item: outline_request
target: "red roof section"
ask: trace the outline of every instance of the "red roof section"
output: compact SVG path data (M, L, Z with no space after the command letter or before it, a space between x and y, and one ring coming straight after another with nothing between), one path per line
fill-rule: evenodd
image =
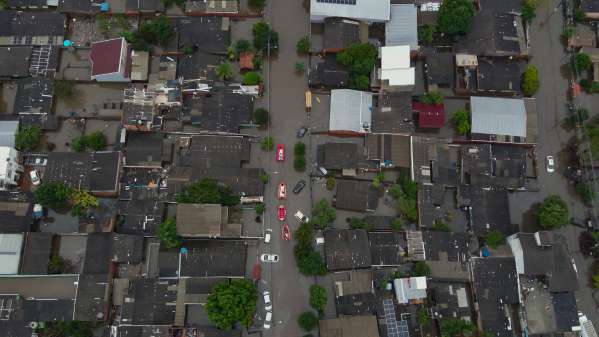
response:
M254 54L250 52L245 52L240 54L240 58L239 61L240 65L240 69L254 70L253 60Z
M122 38L117 38L93 43L91 47L90 57L92 64L92 76L115 73L119 71L120 58L121 54L121 50L123 43Z
M419 102L412 102L412 109L418 113L419 117L419 128L439 128L444 127L445 121L444 104L435 105L431 104L426 104Z

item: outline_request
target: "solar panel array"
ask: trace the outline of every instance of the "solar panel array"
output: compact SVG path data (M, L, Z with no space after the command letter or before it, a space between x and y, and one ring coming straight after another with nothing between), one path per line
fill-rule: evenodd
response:
M317 2L322 3L340 4L345 5L356 5L356 0L317 0Z
M407 321L403 320L397 321L393 301L392 299L384 299L383 303L385 322L387 329L387 337L409 337L409 331Z

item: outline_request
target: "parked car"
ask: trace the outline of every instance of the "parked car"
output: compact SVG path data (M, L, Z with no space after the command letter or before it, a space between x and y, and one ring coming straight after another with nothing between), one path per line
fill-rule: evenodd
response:
M262 254L261 257L261 261L265 262L269 262L274 263L279 261L279 256L275 254Z
M299 209L294 215L297 220L301 222L309 222L309 218L303 214Z
M279 221L285 221L287 213L286 210L285 206L281 205L279 205L278 210L278 217Z
M265 310L267 311L271 311L272 309L272 304L270 299L270 295L269 291L264 291L263 293L263 297L265 306Z
M284 161L285 159L285 148L284 144L279 144L277 145L276 154L276 160L279 161Z
M35 185L40 185L41 182L39 174L37 170L33 170L29 172L29 173L31 180L32 184Z
M327 176L328 172L326 169L327 168L322 167L318 167L317 169L322 175L323 176Z
M271 229L267 229L265 233L264 239L264 243L268 244L269 242L270 244L271 238L271 234L272 230Z
M286 199L287 196L286 191L286 184L282 182L282 183L279 184L278 193L278 198L281 199Z
M303 180L298 181L298 182L293 189L293 193L295 194L299 194L304 188L306 186L306 182L307 181Z
M264 325L263 324L264 329L270 329L272 320L272 312L267 312L266 315Z
M547 156L546 159L546 168L548 173L553 173L555 170L555 161L553 156Z
M39 157L35 159L35 165L38 166L46 166L47 162L47 158L41 158Z
M299 129L297 133L297 138L303 138L307 132L309 130L305 127L303 127Z

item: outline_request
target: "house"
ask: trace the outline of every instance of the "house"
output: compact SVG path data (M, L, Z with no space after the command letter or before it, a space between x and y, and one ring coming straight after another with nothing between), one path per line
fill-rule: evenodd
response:
M72 188L86 190L97 196L116 196L119 190L119 186L121 166L121 152L111 151L101 151L99 152L86 153L66 152L53 152L49 153L46 168L43 177L45 181L54 182L61 182Z
M90 15L90 16L98 14L102 12L107 12L110 8L108 3L101 0L93 0L89 1L83 0L58 0L58 11L62 13L66 13L72 15Z
M228 224L229 216L228 207L221 206L220 204L178 204L176 214L177 233L181 236L197 238L198 237L216 238L225 237L239 237L241 234L241 224Z
M0 227L0 233L21 233L30 231L33 221L33 195L30 193L7 191L0 191L0 216L4 219Z
M325 251L325 258L328 271L349 270L354 269L371 268L371 257L367 232L361 229L357 230L328 229L324 231Z
M453 86L454 82L454 54L447 52L439 52L431 48L427 48L423 50L425 57L425 74L427 87L429 92L438 90L440 88L449 88Z
M176 29L178 36L178 43L179 49L190 46L197 50L207 54L219 54L226 55L227 49L231 44L230 23L230 18L219 16L189 16L177 18L176 25Z
M150 168L161 168L164 160L164 150L163 148L165 141L164 135L159 133L133 132L129 132L127 135L127 144L126 151L123 162L125 167Z
M396 298L399 304L410 304L423 303L424 299L426 299L427 295L426 291L427 287L427 282L426 277L395 278L393 282Z
M240 168L242 164L250 161L250 142L247 137L237 136L213 135L195 135L190 138L191 141L189 146L181 151L178 166L191 167L200 169L217 168Z
M376 134L409 135L414 129L414 124L412 106L412 92L392 92L384 91L379 93L378 97L378 101L372 112L372 133Z
M390 21L385 23L385 46L403 46L408 45L411 51L416 51L419 49L417 29L417 7L413 4L391 4Z
M175 320L177 293L177 282L173 280L160 280L157 278L135 278L124 281L125 286L115 299L116 311L119 323L123 325L142 325L147 324L170 325L174 324Z
M336 2L321 0L310 0L310 22L322 22L329 17L340 17L362 21L368 23L389 21L390 17L390 1L382 0L345 0Z
M115 14L138 15L149 14L153 14L157 13L164 12L165 6L161 1L157 0L109 0L107 1L111 13Z
M321 337L379 337L378 325L376 316L372 315L363 315L361 316L344 316L337 318L322 320L319 323L319 331Z
M92 69L91 76L91 80L95 80L99 82L131 82L132 54L132 49L125 39L122 37L92 43L89 56Z
M188 80L198 80L207 81L211 83L220 81L216 70L220 63L228 62L224 53L214 54L202 51L200 48L199 50L190 55L185 55L178 59L176 78L182 78Z
M582 0L580 4L580 8L584 13L586 18L591 19L598 19L599 17L599 1L595 0Z
M442 128L445 124L445 113L443 104L426 104L419 102L412 102L412 110L418 114L418 128L437 129Z
M370 246L372 261L372 266L398 266L405 262L405 259L407 255L407 242L403 234L401 233L389 231L383 232L376 232L370 231L368 235Z
M352 270L344 272L337 272L333 274L335 295L335 305L338 316L348 316L374 314L376 313L377 305L374 290L374 282L371 270L360 269L362 270Z
M325 53L336 53L356 43L360 43L360 22L358 21L337 17L324 18L323 51Z
M347 85L349 78L349 72L336 61L336 54L328 54L320 58L313 57L313 61L311 63L315 64L308 73L308 82L310 87L323 88L329 88L336 89L345 87Z
M423 185L438 184L442 186L454 187L457 186L459 177L458 170L460 147L452 144L450 144L451 140L438 138L430 138L411 136L411 178L415 181L422 183Z
M230 16L235 15L239 13L239 0L219 0L208 2L201 0L187 0L185 3L185 9L186 15L207 15Z
M469 282L441 280L433 278L432 280L427 280L428 302L432 312L431 316L441 320L445 318L459 319L471 322L473 321L471 291L472 291Z
M264 193L264 185L261 179L265 172L260 168L221 167L204 168L182 167L174 167L169 172L167 179L168 191L172 197L184 190L187 185L195 181L205 178L211 178L231 188L234 195L242 197L262 197Z
M587 47L592 48L596 47L597 35L594 30L590 27L585 25L580 25L580 27L576 27L574 34L567 40L567 46L570 48L576 48Z
M471 133L475 139L479 139L478 134L483 135L491 141L514 143L520 143L525 142L527 127L527 113L522 99L516 99L492 97L477 97L470 97L471 117L472 121L471 126Z
M226 87L220 87L218 88L213 88L209 94L201 94L194 97L187 97L184 102L184 111L191 116L191 124L203 130L230 133L239 133L241 127L252 125L252 119L254 108L254 96L247 94L234 92Z
M0 234L0 258L1 262L0 275L11 275L18 274L21 260L21 253L23 248L24 234L6 234L2 233L4 234Z
M30 75L29 69L32 51L33 51L33 47L29 46L12 46L10 47L0 47L0 57L3 61L0 65L0 78L7 79L13 78L26 77Z
M381 67L378 71L377 75L381 82L381 89L383 90L404 92L412 90L415 84L415 68L410 65L410 46L408 45L397 46L386 46L380 48Z
M378 206L379 190L373 187L371 182L367 181L358 180L338 179L336 184L337 188L334 200L334 204L335 208L360 212L369 211L375 211Z
M469 279L469 273L467 264L470 258L469 236L465 233L428 230L422 232L426 261L431 269L431 277L435 278L460 280L465 281Z
M477 71L476 92L484 94L510 96L522 93L521 89L522 75L525 69L526 63L520 60L513 60L503 57L479 57Z
M592 63L593 69L593 81L599 81L599 48L591 47L584 47L582 48L581 48L580 52L587 54L590 58Z
M18 185L22 172L24 172L24 169L20 162L19 157L19 152L12 147L4 146L0 146L0 191L4 191L12 188Z
M240 70L254 70L254 56L255 56L253 52L241 52L239 56L239 62Z
M19 121L5 120L0 122L0 147L8 147L15 148L15 137L19 129Z
M458 192L458 199L460 206L471 206L471 224L474 234L480 237L485 236L489 231L496 230L500 232L504 235L510 235L517 231L517 226L511 223L508 199L508 193L505 189L501 190L497 189L484 189L479 186L461 186Z
M395 168L399 167L406 168L411 168L411 155L410 151L411 143L411 137L406 135L374 134L367 134L365 140L365 144L368 160L379 162L380 167L389 168Z
M336 170L351 170L355 173L356 170L366 170L374 166L366 160L364 148L354 143L336 143L328 142L328 143L317 145L317 161L318 165L327 169Z
M0 45L5 46L16 46L23 45L42 46L46 45L51 46L62 46L63 44L66 28L66 15L53 12L26 12L6 10L0 11Z
M20 79L16 81L17 89L17 94L15 98L13 109L13 114L18 115L21 125L37 125L43 130L52 130L57 128L58 124L56 116L52 114L54 87L54 82L51 78L37 77L30 77Z
M331 91L330 114L329 131L334 134L351 135L358 135L370 133L371 129L373 101L373 97L372 93L368 92L346 89L336 89Z
M179 253L178 256L179 263L174 265L165 262L164 267L168 269L175 267L175 271L179 277L193 277L212 278L217 277L240 278L245 277L246 255L246 242L237 240L195 240L186 243L187 252ZM163 264L160 265L162 270ZM163 274L161 269L161 276Z
M169 118L179 120L183 102L182 98L181 87L178 81L168 81L146 86L142 88L131 86L124 90L122 118L122 123L125 128L129 130L141 131L160 130L163 128L165 119Z

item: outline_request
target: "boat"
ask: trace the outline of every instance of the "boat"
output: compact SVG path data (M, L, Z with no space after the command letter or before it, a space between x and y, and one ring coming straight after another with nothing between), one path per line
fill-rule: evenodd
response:
M284 224L282 228L282 239L287 241L291 240L291 233L288 224Z

